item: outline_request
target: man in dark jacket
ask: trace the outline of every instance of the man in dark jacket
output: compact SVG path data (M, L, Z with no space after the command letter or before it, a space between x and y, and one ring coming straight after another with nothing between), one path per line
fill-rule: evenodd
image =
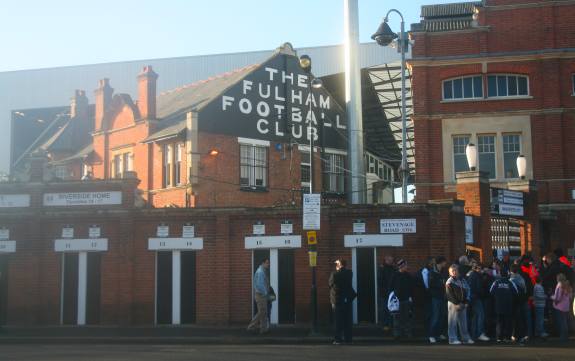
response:
M447 278L445 270L447 267L446 257L440 256L435 259L435 266L432 272L429 273L429 292L431 303L430 326L429 343L436 343L438 338L445 338L444 333L447 315L445 292L445 283L448 277Z
M340 344L341 342L352 343L352 305L356 295L355 291L352 286L353 272L346 268L346 261L342 259L335 260L336 270L331 273L329 280L330 296L330 300L335 317L335 327L334 344Z
M512 318L514 302L518 294L518 291L514 284L509 280L507 272L502 269L501 272L501 277L494 282L490 288L490 292L494 299L497 324L496 325L496 336L498 342L506 341L510 341L511 336Z
M410 316L411 302L412 302L414 283L413 275L412 277L408 272L407 262L402 259L397 262L398 272L395 273L392 282L392 290L399 301L399 312L395 313L393 321L394 331L394 336L397 340L403 336L410 338L412 337L412 322Z
M378 288L380 297L379 301L381 318L380 319L385 331L389 330L392 325L392 318L387 307L388 298L391 291L391 282L394 274L396 270L393 257L390 255L386 255L384 259L384 264L379 267L378 272Z
M471 320L470 333L472 338L482 341L489 341L489 337L486 336L484 332L485 327L485 316L483 302L484 297L483 276L483 268L478 262L473 262L471 271L467 274L467 281L469 285L471 298L470 302L471 308Z

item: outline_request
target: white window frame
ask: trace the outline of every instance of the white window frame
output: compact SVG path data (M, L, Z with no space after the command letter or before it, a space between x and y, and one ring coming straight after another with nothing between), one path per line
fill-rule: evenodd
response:
M517 136L519 141L519 149L518 154L521 155L523 151L523 142L522 135L523 134L519 133L509 132L511 133L502 133L501 136L501 148L502 152L503 170L504 173L503 176L504 179L516 179L519 177L511 177L507 178L505 172L505 154L508 153L516 153L515 151L513 152L506 152L505 149L505 136ZM516 163L514 163L515 168L516 167Z
M492 153L494 158L494 174L488 179L493 180L498 179L498 165L497 158L498 141L499 135L495 133L481 133L475 135L477 140L477 166L479 170L481 170L480 153ZM480 150L479 137L493 137L494 142L493 147L493 152L481 152Z
M262 190L267 190L269 183L268 177L269 175L269 142L266 141L252 140L244 138L238 138L240 151L239 152L240 157L239 158L240 172L239 176L241 189ZM256 166L258 153L259 150L263 150L265 155L264 166ZM248 167L248 184L242 184L242 167ZM244 162L242 149L246 149L250 155L247 162ZM262 185L256 185L259 179L258 174L258 170L263 170L262 179ZM250 147L248 148L241 148L243 147Z
M345 153L341 152L325 152L324 154L325 158L322 163L323 163L322 176L322 184L324 192L330 193L341 194L345 193ZM336 185L341 183L341 189L333 189L332 178L330 177L338 177L335 179ZM338 166L335 161L336 157L340 157L342 165ZM329 177L329 188L326 187L326 177ZM327 168L328 164L331 170L328 172Z
M455 161L455 155L456 155L454 147L455 147L454 140L455 142L455 138L460 138L467 137L468 139L468 144L471 143L472 135L473 134L455 134L451 136L451 158L453 174L453 176L454 180L456 176ZM464 148L463 154L465 155L465 150Z
M465 101L476 100L485 98L485 87L482 74L472 74L474 75L469 75L451 78L443 80L441 84L442 100L447 102L454 101ZM472 90L473 96L468 98L464 97L464 90L463 85L464 79L469 78L473 79L479 77L480 79L482 90L482 96L475 96L475 88L472 79ZM462 97L458 98L455 97L454 86L454 80L462 80ZM451 82L452 96L451 98L445 98L445 82Z
M173 168L173 144L168 143L162 145L162 188L168 188L173 186L172 172Z
M310 156L309 147L306 152L306 150L300 148L300 159L301 157L300 166L300 173L301 173L301 168L306 167L309 169L310 175L311 177L311 169ZM303 176L300 174L300 178L301 180L300 184L302 189L307 189L308 193L309 191L310 181L303 181Z
M531 98L530 87L530 80L529 76L524 74L504 73L492 73L486 75L485 93L486 99L503 99L526 98ZM493 76L498 77L503 76L507 77L506 83L508 88L508 81L509 77L515 77L516 79L517 95L500 95L490 96L489 91L489 78ZM519 78L525 78L527 82L527 94L519 94ZM499 88L496 77L496 90L498 94Z

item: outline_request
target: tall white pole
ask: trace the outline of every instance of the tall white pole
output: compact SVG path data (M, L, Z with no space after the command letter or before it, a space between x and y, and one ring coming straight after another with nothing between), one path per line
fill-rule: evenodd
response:
M366 193L366 185L363 154L364 155L362 118L361 77L358 59L359 31L358 0L344 0L344 16L345 38L344 44L345 58L345 91L346 107L348 118L348 127L349 149L348 148L349 179L350 189L348 193L348 201L352 204L361 204L365 203Z
M407 196L407 187L409 175L409 170L407 162L407 151L406 147L407 139L406 102L406 65L405 54L407 43L406 33L405 33L403 16L400 14L402 21L401 20L400 39L399 43L401 54L401 105L402 127L402 160L401 164L402 180L402 203L408 203Z
M77 325L86 325L86 315L87 293L87 252L79 252L78 271L78 278L77 317Z

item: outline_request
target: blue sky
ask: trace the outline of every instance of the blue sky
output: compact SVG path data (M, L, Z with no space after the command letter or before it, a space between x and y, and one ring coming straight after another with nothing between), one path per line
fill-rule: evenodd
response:
M100 0L90 1L68 0L8 0L0 2L0 34L1 44L0 71L5 71L142 59L160 58L272 49L287 41L298 47L329 45L341 43L343 38L343 0L165 0L161 1L139 0ZM359 0L360 22L360 41L366 42L378 26L386 12L394 6L404 14L407 30L410 24L419 21L420 7L425 4L460 2L451 0L411 0L402 2L379 0ZM390 21L393 29L399 31L399 17L393 14Z

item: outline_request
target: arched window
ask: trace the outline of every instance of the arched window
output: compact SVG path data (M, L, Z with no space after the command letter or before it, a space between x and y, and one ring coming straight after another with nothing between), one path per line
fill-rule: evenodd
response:
M449 79L443 81L443 100L472 99L483 98L483 92L482 75L473 75L471 76L467 76Z
M488 85L488 98L503 97L520 97L529 95L529 90L528 77L523 75L507 74L495 74L491 75L488 75L487 79Z

